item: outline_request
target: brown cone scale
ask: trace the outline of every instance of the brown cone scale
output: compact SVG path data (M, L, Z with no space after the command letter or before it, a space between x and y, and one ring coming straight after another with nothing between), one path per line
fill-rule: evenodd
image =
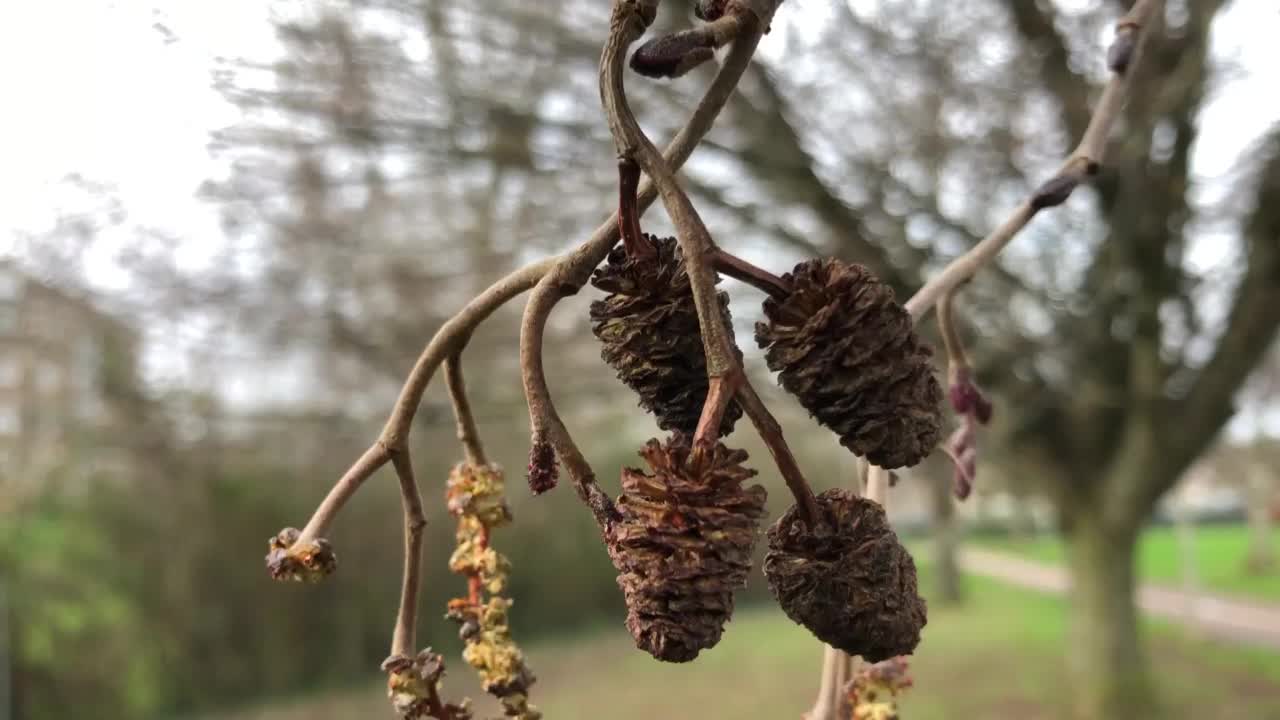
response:
M742 467L748 453L718 444L693 454L686 436L675 434L665 445L651 439L640 452L648 467L648 472L629 467L622 472L622 492L617 505L622 517L609 536L609 549L628 608L627 626L638 646L664 662L686 662L717 643L732 612L735 591L746 585L767 493L759 484L743 488L744 481L754 476L756 471Z
M779 382L822 424L839 434L842 445L876 465L889 469L916 465L938 445L941 433L943 393L932 366L932 350L916 336L910 315L895 301L892 289L873 276L865 267L830 258L802 262L783 278L792 289L785 297L767 299L764 304L765 322L756 324L756 342L766 350L766 362L779 376Z
M768 530L769 550L763 563L770 589L789 618L809 629L820 641L874 663L914 652L926 621L926 603L918 594L916 569L912 557L899 542L879 504L838 488L817 496L820 515L814 527L807 527L794 506Z
M655 416L660 429L691 434L696 430L708 390L704 349L691 288L676 238L658 238L645 234L641 241L655 252L648 256L634 259L619 245L592 277L592 284L609 295L589 306L593 332L602 344L601 357L616 371L619 378L640 396L640 406ZM728 436L743 411L735 401L727 407L719 435ZM727 294L719 293L718 297L726 324L731 329Z

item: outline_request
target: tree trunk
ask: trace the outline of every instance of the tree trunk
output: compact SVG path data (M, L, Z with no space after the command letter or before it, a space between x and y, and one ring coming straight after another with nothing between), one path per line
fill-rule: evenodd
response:
M1276 564L1276 557L1272 539L1272 501L1273 493L1271 469L1265 466L1255 465L1248 470L1246 500L1249 531L1249 542L1246 563L1246 571L1252 574L1262 574L1274 571Z
M1155 697L1141 640L1135 599L1135 574L1134 563L1137 535L1137 528L1109 528L1087 507L1074 517L1067 534L1073 584L1068 639L1075 700L1075 716L1081 720L1114 720L1118 718L1155 717Z
M1035 517L1032 498L1022 494L1014 494L1012 498L1012 512L1009 523L1009 535L1012 541L1019 544L1028 544L1036 539L1037 525Z
M936 575L936 603L946 606L954 606L963 602L962 586L957 555L960 538L950 480L945 472L938 472L935 464L931 463L926 469L927 476L923 479L929 484L930 499L932 508L934 540L934 571Z

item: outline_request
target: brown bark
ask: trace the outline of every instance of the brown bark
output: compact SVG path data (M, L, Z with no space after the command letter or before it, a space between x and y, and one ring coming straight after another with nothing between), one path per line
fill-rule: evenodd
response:
M1265 574L1275 571L1277 564L1275 548L1273 541L1273 499L1275 495L1275 486L1271 468L1255 465L1247 471L1246 486L1246 502L1249 531L1249 541L1245 567L1246 571L1253 574Z
M934 542L933 571L935 575L935 594L931 602L938 605L951 606L962 604L964 600L958 557L960 541L960 529L957 521L950 474L944 465L934 460L927 463L923 480L928 483L933 524Z
M1073 584L1066 644L1071 653L1069 657L1074 697L1074 716L1080 720L1113 720L1117 718L1159 717L1134 602L1137 528L1107 526L1091 508L1083 507L1074 514L1066 537Z

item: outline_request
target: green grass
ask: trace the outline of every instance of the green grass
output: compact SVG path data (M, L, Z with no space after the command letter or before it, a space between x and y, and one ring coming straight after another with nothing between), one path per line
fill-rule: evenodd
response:
M1249 599L1280 603L1280 567L1267 574L1256 574L1245 571L1245 560L1248 547L1247 528L1243 526L1206 526L1194 528L1195 564L1201 587L1207 591ZM1182 546L1173 528L1159 527L1147 530L1141 538L1138 555L1139 575L1145 581L1174 586L1183 583ZM976 537L972 540L977 545L1010 552L1029 559L1058 564L1064 561L1065 548L1057 536L1046 535L1022 541L996 537ZM1280 531L1271 537L1280 556Z
M531 661L540 678L532 695L550 720L636 720L651 718L761 719L796 718L809 707L815 693L820 650L810 635L770 607L740 610L718 647L685 666L661 665L634 649L621 625L528 648ZM961 609L932 608L922 644L912 663L916 682L903 704L903 716L915 720L962 718L1045 720L1061 718L1069 700L1064 674L1064 606L1062 600L971 577L966 582L970 602ZM1257 720L1280 717L1280 653L1246 650L1196 640L1165 625L1149 625L1152 663L1171 719ZM290 702L209 720L328 720L391 717L384 696L372 683L370 689ZM445 684L450 695L476 694L470 670L455 660ZM482 703L478 717L485 717L492 706Z

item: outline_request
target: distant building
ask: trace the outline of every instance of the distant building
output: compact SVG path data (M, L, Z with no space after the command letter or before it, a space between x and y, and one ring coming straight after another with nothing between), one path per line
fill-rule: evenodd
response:
M11 261L0 259L0 509L12 504L57 470L91 471L112 460L114 452L105 439L123 422L110 393L136 389L136 334L123 323L95 309L90 303L27 275Z

